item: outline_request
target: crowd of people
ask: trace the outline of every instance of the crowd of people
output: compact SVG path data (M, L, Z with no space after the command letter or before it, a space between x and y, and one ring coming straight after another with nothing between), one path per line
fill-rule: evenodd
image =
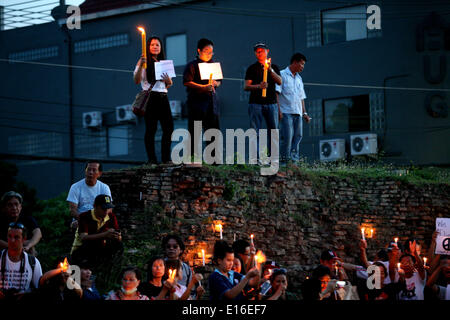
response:
M254 243L243 239L236 240L231 246L225 241L219 240L215 242L212 262L216 268L207 277L207 291L202 284L203 274L194 272L188 261L182 261L186 245L176 233L165 236L160 243L163 255L152 257L147 265L147 278L143 278L142 271L131 265L120 271L117 285L109 291L99 293L95 282L105 281L114 267L122 268L123 245L117 219L112 211L114 206L110 195L93 193L94 200L88 198L83 189L95 188L102 167L99 162L91 162L86 165L86 177L75 195L73 186L68 196L70 208L82 208L87 204L83 201L91 201L92 208L79 214L72 225L77 224L73 248L69 257L61 257L54 269L43 272L35 247L42 235L37 222L34 218L21 212L23 200L21 195L13 191L5 193L0 200L2 210L0 219L2 248L0 255L0 299L28 301L27 299L51 301L108 300L191 300L208 299L213 301L250 300L386 300L391 301L414 300L450 300L450 260L448 256L434 254L437 232L433 234L427 257L421 256L421 245L416 239L410 239L403 243L392 242L378 251L371 262L366 255L367 244L365 240L360 240L359 265L344 262L333 250L327 249L323 251L314 269L304 280L299 289L294 292L289 291L289 272L274 260L260 260ZM40 238L31 243L28 239L37 234ZM93 165L97 170L89 170Z

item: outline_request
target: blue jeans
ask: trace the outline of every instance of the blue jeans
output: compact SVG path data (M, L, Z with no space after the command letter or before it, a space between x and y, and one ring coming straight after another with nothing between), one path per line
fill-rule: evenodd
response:
M273 143L278 146L278 141L272 141L272 137L270 129L278 129L278 108L277 104L262 105L260 104L249 104L248 112L250 120L250 127L256 130L257 137L259 142L259 130L262 129L262 121L265 120L266 126L268 130L267 136L269 142L266 144L268 149L269 157L271 154L271 144ZM259 143L257 143L257 153L259 157Z
M298 114L288 114L284 113L281 122L281 133L283 140L281 147L281 159L285 161L290 160L296 161L300 159L299 145L302 139L302 117Z

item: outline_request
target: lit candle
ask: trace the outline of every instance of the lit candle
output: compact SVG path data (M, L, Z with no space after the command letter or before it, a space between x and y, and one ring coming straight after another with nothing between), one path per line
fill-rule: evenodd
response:
M374 237L373 236L373 229L371 229L370 232L370 238Z
M254 235L252 234L250 235L251 241L251 245L254 246L254 242L253 241Z
M394 238L395 244L398 245L397 241L398 243L398 238L396 238L398 237Z
M147 58L146 53L146 33L144 28L142 27L138 27L138 30L141 31L142 50L142 56L144 56L144 58ZM144 69L148 68L147 67L147 63L144 63L143 66Z
M335 268L336 276L338 276L338 267L336 263Z
M362 240L365 240L365 229L363 226L361 229Z
M398 270L400 270L400 263L397 263Z
M264 65L263 82L267 82L268 70L268 63L270 63L271 59L270 57L268 60L267 58ZM266 97L267 89L265 88L266 89L262 89L262 97Z
M236 240L236 233L234 233L233 242L237 241Z
M221 241L222 239L222 226L223 225L219 224L220 236Z
M205 266L205 252L203 248L202 250L202 254L203 266Z
M62 272L67 272L69 268L69 266L67 258L65 258L63 262L64 263L60 263L60 268Z
M213 75L211 72L209 79L209 85L212 85L212 79Z
M426 266L427 258L425 257L423 258L424 264L424 266Z

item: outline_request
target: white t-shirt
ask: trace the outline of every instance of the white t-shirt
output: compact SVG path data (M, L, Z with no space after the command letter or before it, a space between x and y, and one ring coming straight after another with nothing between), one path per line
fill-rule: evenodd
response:
M420 277L419 272L415 272L411 278L406 278L406 290L399 291L398 298L400 300L424 300L424 290L426 283L426 273L423 281ZM398 283L399 277L398 273L396 270L395 279L395 283Z
M25 266L23 275L20 272L21 260L17 262L12 262L9 258L8 254L5 255L6 260L5 269L5 275L4 288L3 285L3 276L0 271L0 289L5 289L5 290L13 288L17 289L21 292L30 292L30 285L32 281L35 288L38 288L39 280L42 275L42 269L39 261L36 257L36 263L34 269L34 273L32 273L32 270L28 260L28 254L24 251L24 255ZM0 265L2 260L0 255Z
M450 300L450 284L446 286L448 287L438 286L439 290L439 292L438 296L440 300Z
M73 203L77 204L78 208L78 213L82 213L93 209L94 201L97 195L104 194L111 196L111 192L109 186L102 182L98 180L95 185L91 187L86 184L85 179L82 179L71 186L68 196L66 200Z

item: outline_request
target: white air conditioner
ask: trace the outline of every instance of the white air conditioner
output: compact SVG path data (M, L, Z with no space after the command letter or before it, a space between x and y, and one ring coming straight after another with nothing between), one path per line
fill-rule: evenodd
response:
M170 100L170 107L172 115L174 118L178 118L181 117L182 108L181 105L181 101L177 100Z
M351 135L350 137L351 151L351 155L375 154L377 153L377 134L367 133L365 134Z
M320 140L319 147L320 145L320 160L323 161L328 161L341 159L345 157L345 139L334 139L330 140Z
M101 127L102 123L102 113L99 111L90 111L92 112L87 112L83 113L82 117L83 123L83 128L96 128Z
M136 121L136 117L134 113L132 111L132 106L130 105L125 105L121 106L117 106L116 109L116 120L117 122L121 122Z

